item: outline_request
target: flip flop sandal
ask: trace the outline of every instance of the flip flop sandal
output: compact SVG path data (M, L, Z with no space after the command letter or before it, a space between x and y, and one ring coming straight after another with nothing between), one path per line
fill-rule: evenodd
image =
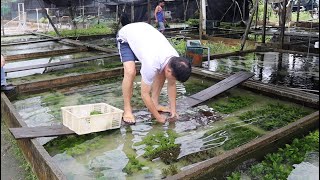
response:
M122 122L126 125L135 125L136 124L134 116L124 116L126 117L122 117ZM134 120L134 122L128 122L123 119L127 119Z

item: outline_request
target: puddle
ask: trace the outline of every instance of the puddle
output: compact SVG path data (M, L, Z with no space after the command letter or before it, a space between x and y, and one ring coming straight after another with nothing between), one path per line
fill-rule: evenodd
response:
M119 129L79 136L75 135L57 138L47 143L50 139L38 138L42 144L48 143L44 146L68 179L160 179L167 175L173 174L183 169L187 169L199 163L224 152L226 147L231 149L267 133L249 123L242 122L235 116L245 110L241 109L234 113L224 114L219 113L207 105L203 105L188 109L182 108L178 109L179 118L177 121L160 124L151 119L151 115L144 106L140 96L140 77L137 77L134 86L134 91L132 100L134 112L137 122L135 126L123 126ZM103 82L88 84L60 89L50 92L21 97L13 105L29 126L61 124L61 115L60 108L66 106L104 102L119 108L123 107L120 78ZM231 94L252 96L258 101L246 110L258 108L260 102L275 103L279 101L243 90L233 89L231 91L217 98L219 102ZM177 99L184 98L189 93L184 84L177 83ZM166 84L160 95L160 103L164 104L168 103ZM243 139L242 131L251 134L250 139ZM205 80L191 77L190 81L200 82ZM131 155L138 162L132 162Z
M264 83L268 83L277 85L281 85L293 88L309 89L314 90L319 90L319 57L312 56L308 57L299 55L289 54L282 54L274 52L269 52L267 53L261 53L249 54L245 56L233 56L226 58L211 60L210 63L210 70L218 72L229 73L240 71L246 71L255 73L254 79L260 81ZM207 62L204 62L204 67L208 68Z

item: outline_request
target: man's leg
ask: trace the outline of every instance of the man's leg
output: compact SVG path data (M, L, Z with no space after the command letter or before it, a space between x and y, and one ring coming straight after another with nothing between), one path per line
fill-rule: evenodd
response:
M6 86L7 84L5 74L4 68L2 66L1 69L1 86Z
M136 74L135 62L133 61L128 61L123 63L124 69L124 78L122 84L122 88L124 103L124 111L123 118L125 122L129 122L130 123L135 122L134 117L132 111L131 100L133 93L133 84Z
M155 106L157 107L158 111L170 112L168 108L165 108L159 105L159 97L165 81L166 80L164 72L160 73L162 74L157 74L152 85L152 100Z

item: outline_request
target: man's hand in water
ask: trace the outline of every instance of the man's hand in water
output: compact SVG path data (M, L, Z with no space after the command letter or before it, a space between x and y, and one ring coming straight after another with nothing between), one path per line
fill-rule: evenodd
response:
M179 117L179 115L175 112L171 112L170 115L171 116L166 119L169 121L176 121Z

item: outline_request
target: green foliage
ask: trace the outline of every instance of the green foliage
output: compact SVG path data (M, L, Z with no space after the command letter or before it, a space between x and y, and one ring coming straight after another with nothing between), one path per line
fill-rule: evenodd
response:
M49 23L49 19L44 17L43 17L39 19L39 22L42 23Z
M99 25L95 25L86 29L76 29L72 30L64 29L59 31L60 35L63 37L81 36L92 35L104 35L113 33L113 30L109 27L105 26L107 25L97 24ZM55 31L52 31L48 32L49 35L56 36L56 35Z
M252 124L254 124L267 131L276 129L285 126L290 123L309 114L311 112L304 109L287 105L285 105L277 103L278 104L269 104L257 110L249 111L245 113L240 115L239 118L242 120L246 120L256 118L260 119Z
M96 115L103 114L99 111L93 111L89 113L91 114L89 115Z
M186 52L186 41L182 39L171 38L167 40L169 40L169 41L173 46L179 54L180 56L184 56Z
M186 23L191 27L199 27L199 19L188 19L188 21Z
M129 161L128 163L123 170L125 172L129 175L131 175L135 172L137 172L143 169L142 168L142 167L146 166L142 163L137 159L136 159L134 155L128 155Z
M177 138L177 134L173 131L172 130L168 130L166 134L163 132L161 132L154 134L146 136L141 142L135 144L135 146L141 145L144 144L146 145L145 150L145 154L144 152L143 157L148 159L151 160L160 157L160 158L165 164L169 164L177 161L177 158L180 152L180 145L174 143L176 138Z
M229 98L228 98L227 102L221 103L215 103L211 104L211 108L212 107L216 110L222 113L229 114L227 113L232 113L242 108L246 107L251 104L255 101L254 98L245 96L234 96Z
M60 103L64 98L65 97L62 93L58 92L52 92L52 93L45 95L42 99L43 102L47 105L56 105Z
M240 180L241 178L241 173L239 172L233 172L228 178L227 176L227 180Z
M295 138L290 145L286 144L284 148L279 148L277 152L273 153L267 154L262 162L255 165L251 166L246 174L256 179L286 179L293 169L293 164L298 164L302 162L308 152L319 152L319 130L310 133L308 136L300 139ZM237 179L233 177L236 177L241 173L235 172L227 179Z

